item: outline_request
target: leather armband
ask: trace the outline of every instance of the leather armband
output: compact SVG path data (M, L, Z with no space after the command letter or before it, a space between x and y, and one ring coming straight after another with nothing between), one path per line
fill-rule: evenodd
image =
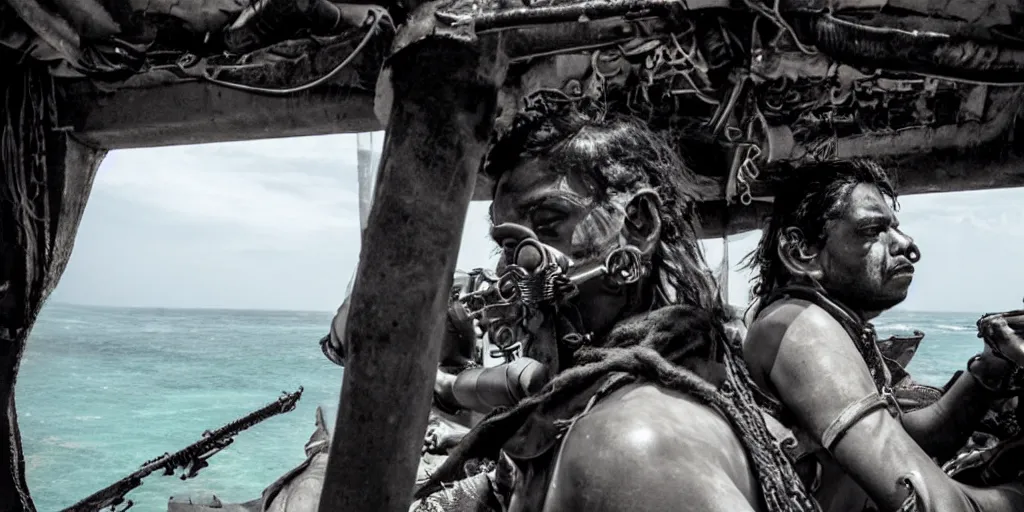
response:
M511 362L494 367L469 369L459 374L452 389L455 400L463 407L479 412L488 412L498 407L513 406L530 394L540 389L547 381L547 367L538 361L528 358L521 358Z
M830 424L823 433L821 439L821 446L830 453L842 436L854 425L871 413L879 409L888 409L889 405L878 393L872 393L846 407Z

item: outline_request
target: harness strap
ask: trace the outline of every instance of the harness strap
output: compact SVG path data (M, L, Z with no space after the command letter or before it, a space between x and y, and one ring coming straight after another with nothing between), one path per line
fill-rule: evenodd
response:
M843 435L854 425L868 415L876 410L889 407L889 404L879 394L873 393L849 405L831 422L822 435L821 444L825 449L831 452L839 439Z

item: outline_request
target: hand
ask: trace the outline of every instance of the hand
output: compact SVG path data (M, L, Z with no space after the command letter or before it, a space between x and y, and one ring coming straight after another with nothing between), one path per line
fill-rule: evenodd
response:
M1019 366L1024 366L1024 311L1015 311L1010 313L992 314L982 317L978 322L979 337L983 338L987 346L996 353Z
M1020 462L1024 452L1024 437L1019 436L1003 441L999 441L987 435L984 443L969 446L967 450L955 459L945 464L943 468L947 473L961 483L979 487L988 487L1007 484L1018 480L1023 469Z
M460 442L467 432L466 430L455 428L443 422L438 422L428 426L425 436L422 453L436 455L445 455Z

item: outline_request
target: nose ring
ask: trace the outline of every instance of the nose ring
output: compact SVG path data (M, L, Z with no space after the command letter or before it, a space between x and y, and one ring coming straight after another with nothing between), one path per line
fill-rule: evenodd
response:
M919 250L917 246L913 244L907 249L907 256L909 260L913 263L917 263L920 259L921 255Z

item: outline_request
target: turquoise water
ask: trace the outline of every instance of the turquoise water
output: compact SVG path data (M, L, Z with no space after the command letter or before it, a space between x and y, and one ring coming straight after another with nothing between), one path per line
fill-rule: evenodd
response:
M212 492L225 501L245 501L257 497L268 484L304 459L303 447L313 430L315 406L326 404L329 422L334 420L342 371L323 357L316 341L326 332L331 313L293 312L95 308L53 304L46 306L32 334L20 372L16 393L29 483L38 511L56 511L127 475L145 461L197 441L204 430L216 428L277 398L281 392L306 387L296 411L272 418L238 436L234 444L213 457L197 478L186 481L154 474L129 496L141 512L163 512L169 495ZM928 334L910 369L918 380L940 386L981 347L973 329L978 314L892 312L875 322L883 336L920 329Z

